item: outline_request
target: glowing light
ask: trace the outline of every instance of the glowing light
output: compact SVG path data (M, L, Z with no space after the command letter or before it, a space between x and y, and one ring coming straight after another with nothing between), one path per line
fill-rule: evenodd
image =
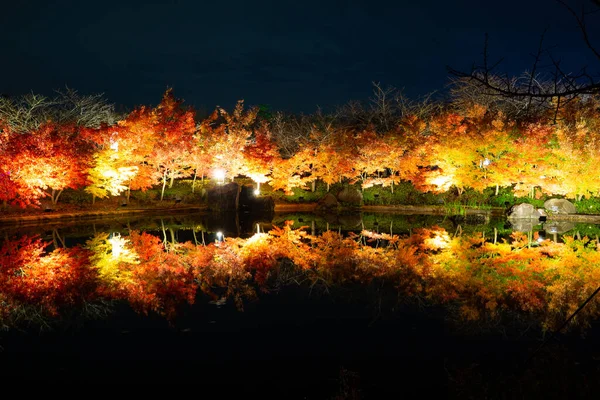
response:
M258 196L260 195L260 191L259 189L255 189L254 192L255 195Z
M126 239L122 238L119 233L115 233L111 235L110 239L108 239L108 241L111 245L111 252L112 258L119 258L124 252L124 247L126 243Z
M480 167L483 167L484 168L490 165L492 161L487 158L486 158L480 162Z
M447 190L452 186L453 182L452 177L450 176L439 176L430 180L430 183L436 186L442 190Z
M218 169L214 171L214 176L221 184L224 183L225 177L225 171L221 169Z

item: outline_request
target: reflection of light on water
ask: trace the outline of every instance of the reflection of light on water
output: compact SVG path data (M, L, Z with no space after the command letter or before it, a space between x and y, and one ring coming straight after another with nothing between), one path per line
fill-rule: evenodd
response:
M113 258L119 258L124 252L124 247L126 243L127 240L121 237L119 233L113 233L109 239L108 240L108 241L111 245L111 254Z
M425 242L429 247L437 249L441 249L448 248L450 243L450 238L447 232L443 231L445 232L436 232L435 236L433 238L429 238L425 240Z
M269 234L265 233L260 233L258 232L246 240L244 246L246 246L258 243L258 242L265 241L270 237Z
M216 233L216 237L215 242L217 246L222 242L224 242L224 236L222 232L221 231L217 231Z

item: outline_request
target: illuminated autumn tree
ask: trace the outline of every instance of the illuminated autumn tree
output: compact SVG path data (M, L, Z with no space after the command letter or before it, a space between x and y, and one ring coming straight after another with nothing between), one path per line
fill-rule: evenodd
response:
M242 174L251 178L257 185L257 191L260 191L260 184L268 182L270 178L269 176L273 168L273 165L278 162L279 154L275 144L272 140L266 124L263 124L254 131L254 135L243 149L243 170Z
M86 183L86 171L90 162L91 148L87 142L81 138L76 126L59 126L52 123L48 123L34 131L26 133L9 132L9 136L1 155L3 163L3 184L14 186L10 191L12 199L4 198L23 207L30 205L37 205L42 197L50 196L53 204L57 202L62 191L66 188L78 189Z
M192 193L195 191L195 185L197 177L200 176L203 183L205 177L210 175L215 161L215 149L219 140L224 134L224 126L219 129L214 129L213 125L218 118L218 113L216 109L211 115L200 123L194 135L193 142L188 155L187 162L193 171Z
M241 99L236 105L232 113L228 113L225 109L219 107L218 110L221 121L215 123L214 129L222 134L216 137L216 142L213 148L214 155L213 166L213 171L220 170L224 174L226 178L233 180L233 178L244 173L245 169L244 160L244 151L253 132L253 126L256 120L258 108L252 108L248 110L244 110L244 103Z
M535 187L541 187L543 190L549 187L557 179L556 175L556 171L549 160L551 156L551 142L553 138L553 132L552 127L541 123L537 123L524 126L520 136L514 139L515 147L515 153L510 168L515 184L513 188L514 194L518 196L524 196L535 197Z
M88 171L89 184L84 190L92 195L92 203L96 198L104 198L110 195L117 196L126 191L128 199L132 187L136 189L145 189L151 186L155 180L152 175L150 179L140 180L140 170L148 170L148 166L144 169L144 161L145 155L149 150L149 146L143 139L139 132L117 125L103 126L97 129L87 129L83 133L87 138L95 143L95 151L92 164ZM142 180L142 184L137 183Z
M173 186L174 179L189 176L191 172L187 161L193 142L193 136L196 130L194 118L195 114L193 110L182 107L183 100L176 100L171 89L165 92L160 104L153 111L156 123L154 127L154 146L148 163L154 167L161 176L162 183L161 200L163 199L166 184L169 180L169 187Z
M597 118L579 118L571 124L561 122L556 127L556 145L552 147L553 158L560 182L552 191L555 194L561 194L579 201L585 196L595 195L599 192L600 186L597 178L600 173L600 164L597 160L600 156L600 144L597 134L593 131L598 128L597 123Z
M293 188L299 188L308 189L307 183L307 179L314 181L310 176L312 154L312 150L308 149L304 149L294 154L291 158L283 159L277 159L272 168L270 184L273 190L283 190L286 195L293 195Z
M310 160L311 164L310 178L313 180L320 180L327 185L328 192L331 184L341 182L345 179L352 179L357 175L353 164L356 157L355 141L352 132L345 130L331 130L331 132L316 130L311 135L316 143Z
M362 189L370 187L374 185L383 183L378 176L373 176L384 171L386 165L386 156L390 150L386 142L373 131L364 131L357 135L356 139L357 152L357 156L353 161L353 165L358 174L361 184Z

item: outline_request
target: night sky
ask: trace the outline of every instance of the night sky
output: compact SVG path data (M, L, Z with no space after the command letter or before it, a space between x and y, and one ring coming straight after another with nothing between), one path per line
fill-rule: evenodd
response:
M267 104L276 110L311 113L319 106L325 109L354 100L365 100L371 95L373 81L401 89L412 98L434 91L444 94L448 80L447 65L467 71L473 62L480 62L485 32L489 34L490 55L493 60L505 57L500 70L518 74L529 67L543 31L547 27L546 43L555 56L562 59L566 70L573 71L586 64L598 73L600 64L585 48L574 19L553 0L507 0L500 2L470 1L300 1L296 2L202 1L148 1L136 3L128 1L21 1L3 2L0 18L0 94L16 96L31 92L52 95L53 90L69 86L83 94L104 93L109 101L128 108L142 104L155 105L167 87L173 87L176 95L198 109L212 110L217 104L230 109L239 98L252 105ZM600 15L591 35L600 48Z

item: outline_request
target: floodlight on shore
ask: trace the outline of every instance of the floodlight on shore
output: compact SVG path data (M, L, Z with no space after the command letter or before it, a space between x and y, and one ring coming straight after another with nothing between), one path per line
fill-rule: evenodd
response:
M221 169L218 169L214 171L214 174L213 174L216 180L220 182L217 183L223 184L225 179L225 171Z

